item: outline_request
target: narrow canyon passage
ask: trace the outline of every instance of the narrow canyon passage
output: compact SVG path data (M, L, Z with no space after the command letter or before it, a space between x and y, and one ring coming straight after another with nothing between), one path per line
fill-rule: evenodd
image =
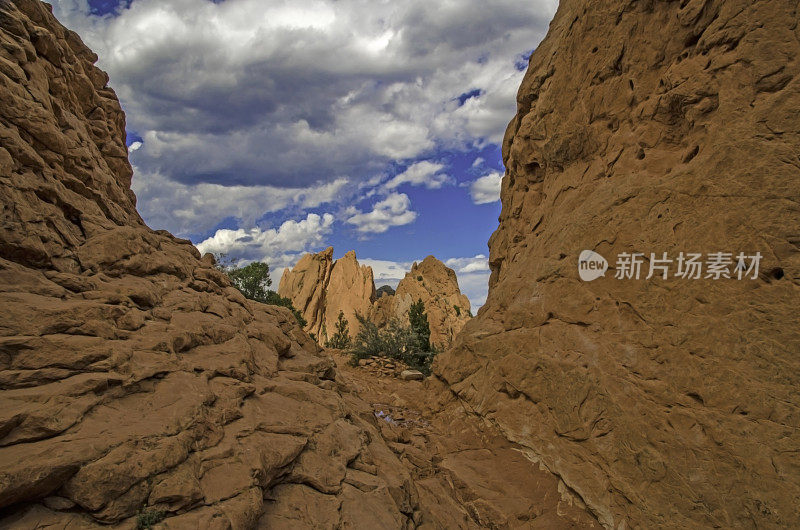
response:
M381 433L388 445L412 476L417 487L422 517L420 528L532 528L553 529L602 527L595 518L555 475L541 468L525 455L524 448L509 442L482 418L473 414L434 376L422 381L406 381L378 369L349 365L350 357L333 350L328 350L336 362L339 376L353 394L370 404L379 423Z

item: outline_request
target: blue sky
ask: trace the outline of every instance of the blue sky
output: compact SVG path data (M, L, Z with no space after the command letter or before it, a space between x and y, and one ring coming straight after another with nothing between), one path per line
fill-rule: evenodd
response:
M373 266L377 284L395 284L412 263L432 253L457 271L461 287L476 307L484 302L488 281L487 240L497 225L502 167L499 145L506 125L515 112L515 96L531 51L545 34L557 0L440 0L408 0L401 2L371 0L55 0L54 11L63 24L77 31L98 56L127 114L128 143L139 210L149 225L191 239L199 248L243 260L269 261L275 280L304 253L333 246L337 257L354 248L360 261Z

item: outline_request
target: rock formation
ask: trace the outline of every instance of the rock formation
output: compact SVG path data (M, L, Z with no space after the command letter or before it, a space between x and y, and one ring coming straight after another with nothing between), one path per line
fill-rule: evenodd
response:
M339 313L343 313L348 322L350 334L355 335L360 328L354 313L368 316L375 296L372 268L359 265L354 251L350 251L334 262L332 258L334 248L330 247L320 253L304 255L292 269L285 268L277 293L292 300L293 307L299 310L307 322L305 330L317 337L322 345L334 332Z
M325 287L329 282L332 266L333 247L329 247L326 251L314 254L306 254L298 261L293 270L285 269L279 283L278 294L291 300L294 308L298 310L306 321L305 330L319 338L321 329L325 321Z
M411 269L399 283L394 296L376 302L372 318L379 324L383 324L390 318L405 319L411 304L422 299L427 314L431 333L431 343L438 348L443 349L449 346L457 334L471 317L471 309L469 299L460 292L455 272L433 256L428 256L422 262L413 264Z
M800 35L796 2L732 0L642 1L563 0L544 40L533 55L518 94L518 112L509 125L502 147L507 173L503 180L501 224L490 240L491 281L487 303L461 334L453 351L439 356L433 370L473 409L504 431L506 437L524 446L566 482L608 528L800 528L800 356L800 230L800 76ZM624 252L677 258L680 252L721 252L762 254L758 279L682 279L671 274L645 280L647 261L641 279L615 279L617 256ZM590 283L578 279L577 259L584 248L608 258L612 271Z
M348 321L351 334L358 333L359 326L355 314L367 315L376 296L373 275L371 267L359 265L354 251L349 251L341 258L336 261L332 269L329 281L326 288L326 299L324 323L326 334L330 336L335 332L339 313L343 312Z
M301 329L288 310L247 301L214 266L212 257L201 258L192 243L146 227L136 211L125 144L125 119L105 73L93 66L97 58L74 33L61 26L39 0L1 0L0 5L0 285L0 528L135 526L139 516L144 522L162 520L165 528L315 528L325 524L364 528L412 528L419 516L416 490L408 473L381 438L371 409L341 389L332 362Z
M351 336L355 336L360 328L355 316L356 311L381 326L385 325L392 319L406 319L411 304L421 299L427 312L431 331L431 343L441 348L447 347L471 316L469 299L460 292L455 272L433 256L429 256L419 264L414 263L411 270L400 282L394 296L387 293L377 297L371 267L359 265L354 251L350 251L337 261L332 261L333 247L319 253L304 255L292 269L285 268L278 291L280 295L289 298L307 321L305 330L315 335L321 344L332 334L340 311L348 321Z

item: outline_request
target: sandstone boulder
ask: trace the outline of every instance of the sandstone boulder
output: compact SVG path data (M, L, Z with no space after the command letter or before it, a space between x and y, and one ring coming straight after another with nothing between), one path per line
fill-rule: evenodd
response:
M490 240L491 283L487 303L461 334L454 349L438 357L433 370L476 412L503 430L507 438L528 448L549 469L558 474L608 528L800 528L800 469L796 456L800 447L800 342L797 309L800 305L800 172L800 45L796 2L731 0L649 1L563 0L544 40L532 56L502 148L507 171L503 180L501 224ZM677 257L680 252L721 252L763 255L757 279L687 280L671 275L667 278L616 279L618 255L636 252ZM577 256L587 248L609 259L611 268L604 278L585 283L578 277Z
M424 379L424 374L417 370L403 370L400 374L400 379L405 381L418 380L420 381Z

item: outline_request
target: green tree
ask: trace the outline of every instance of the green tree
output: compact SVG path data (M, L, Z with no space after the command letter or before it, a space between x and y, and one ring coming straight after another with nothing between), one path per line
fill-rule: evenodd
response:
M425 352L431 351L430 340L430 331L428 319L422 300L418 298L418 301L412 304L409 310L408 314L411 332L414 336L415 343L418 350Z
M216 257L217 263L217 268L226 274L237 289L247 298L264 304L281 306L290 309L301 327L306 326L306 321L298 310L294 308L290 299L281 296L276 292L268 288L273 284L269 274L269 264L262 262L253 262L243 267L238 267L234 261L223 254Z
M336 330L333 336L326 342L325 346L329 348L344 349L348 348L351 343L351 339L349 333L348 321L344 317L343 311L339 311L336 327Z
M232 267L227 271L228 275L233 283L242 293L246 298L261 302L266 303L268 295L267 292L272 283L269 274L269 265L263 262L253 262L243 267Z

